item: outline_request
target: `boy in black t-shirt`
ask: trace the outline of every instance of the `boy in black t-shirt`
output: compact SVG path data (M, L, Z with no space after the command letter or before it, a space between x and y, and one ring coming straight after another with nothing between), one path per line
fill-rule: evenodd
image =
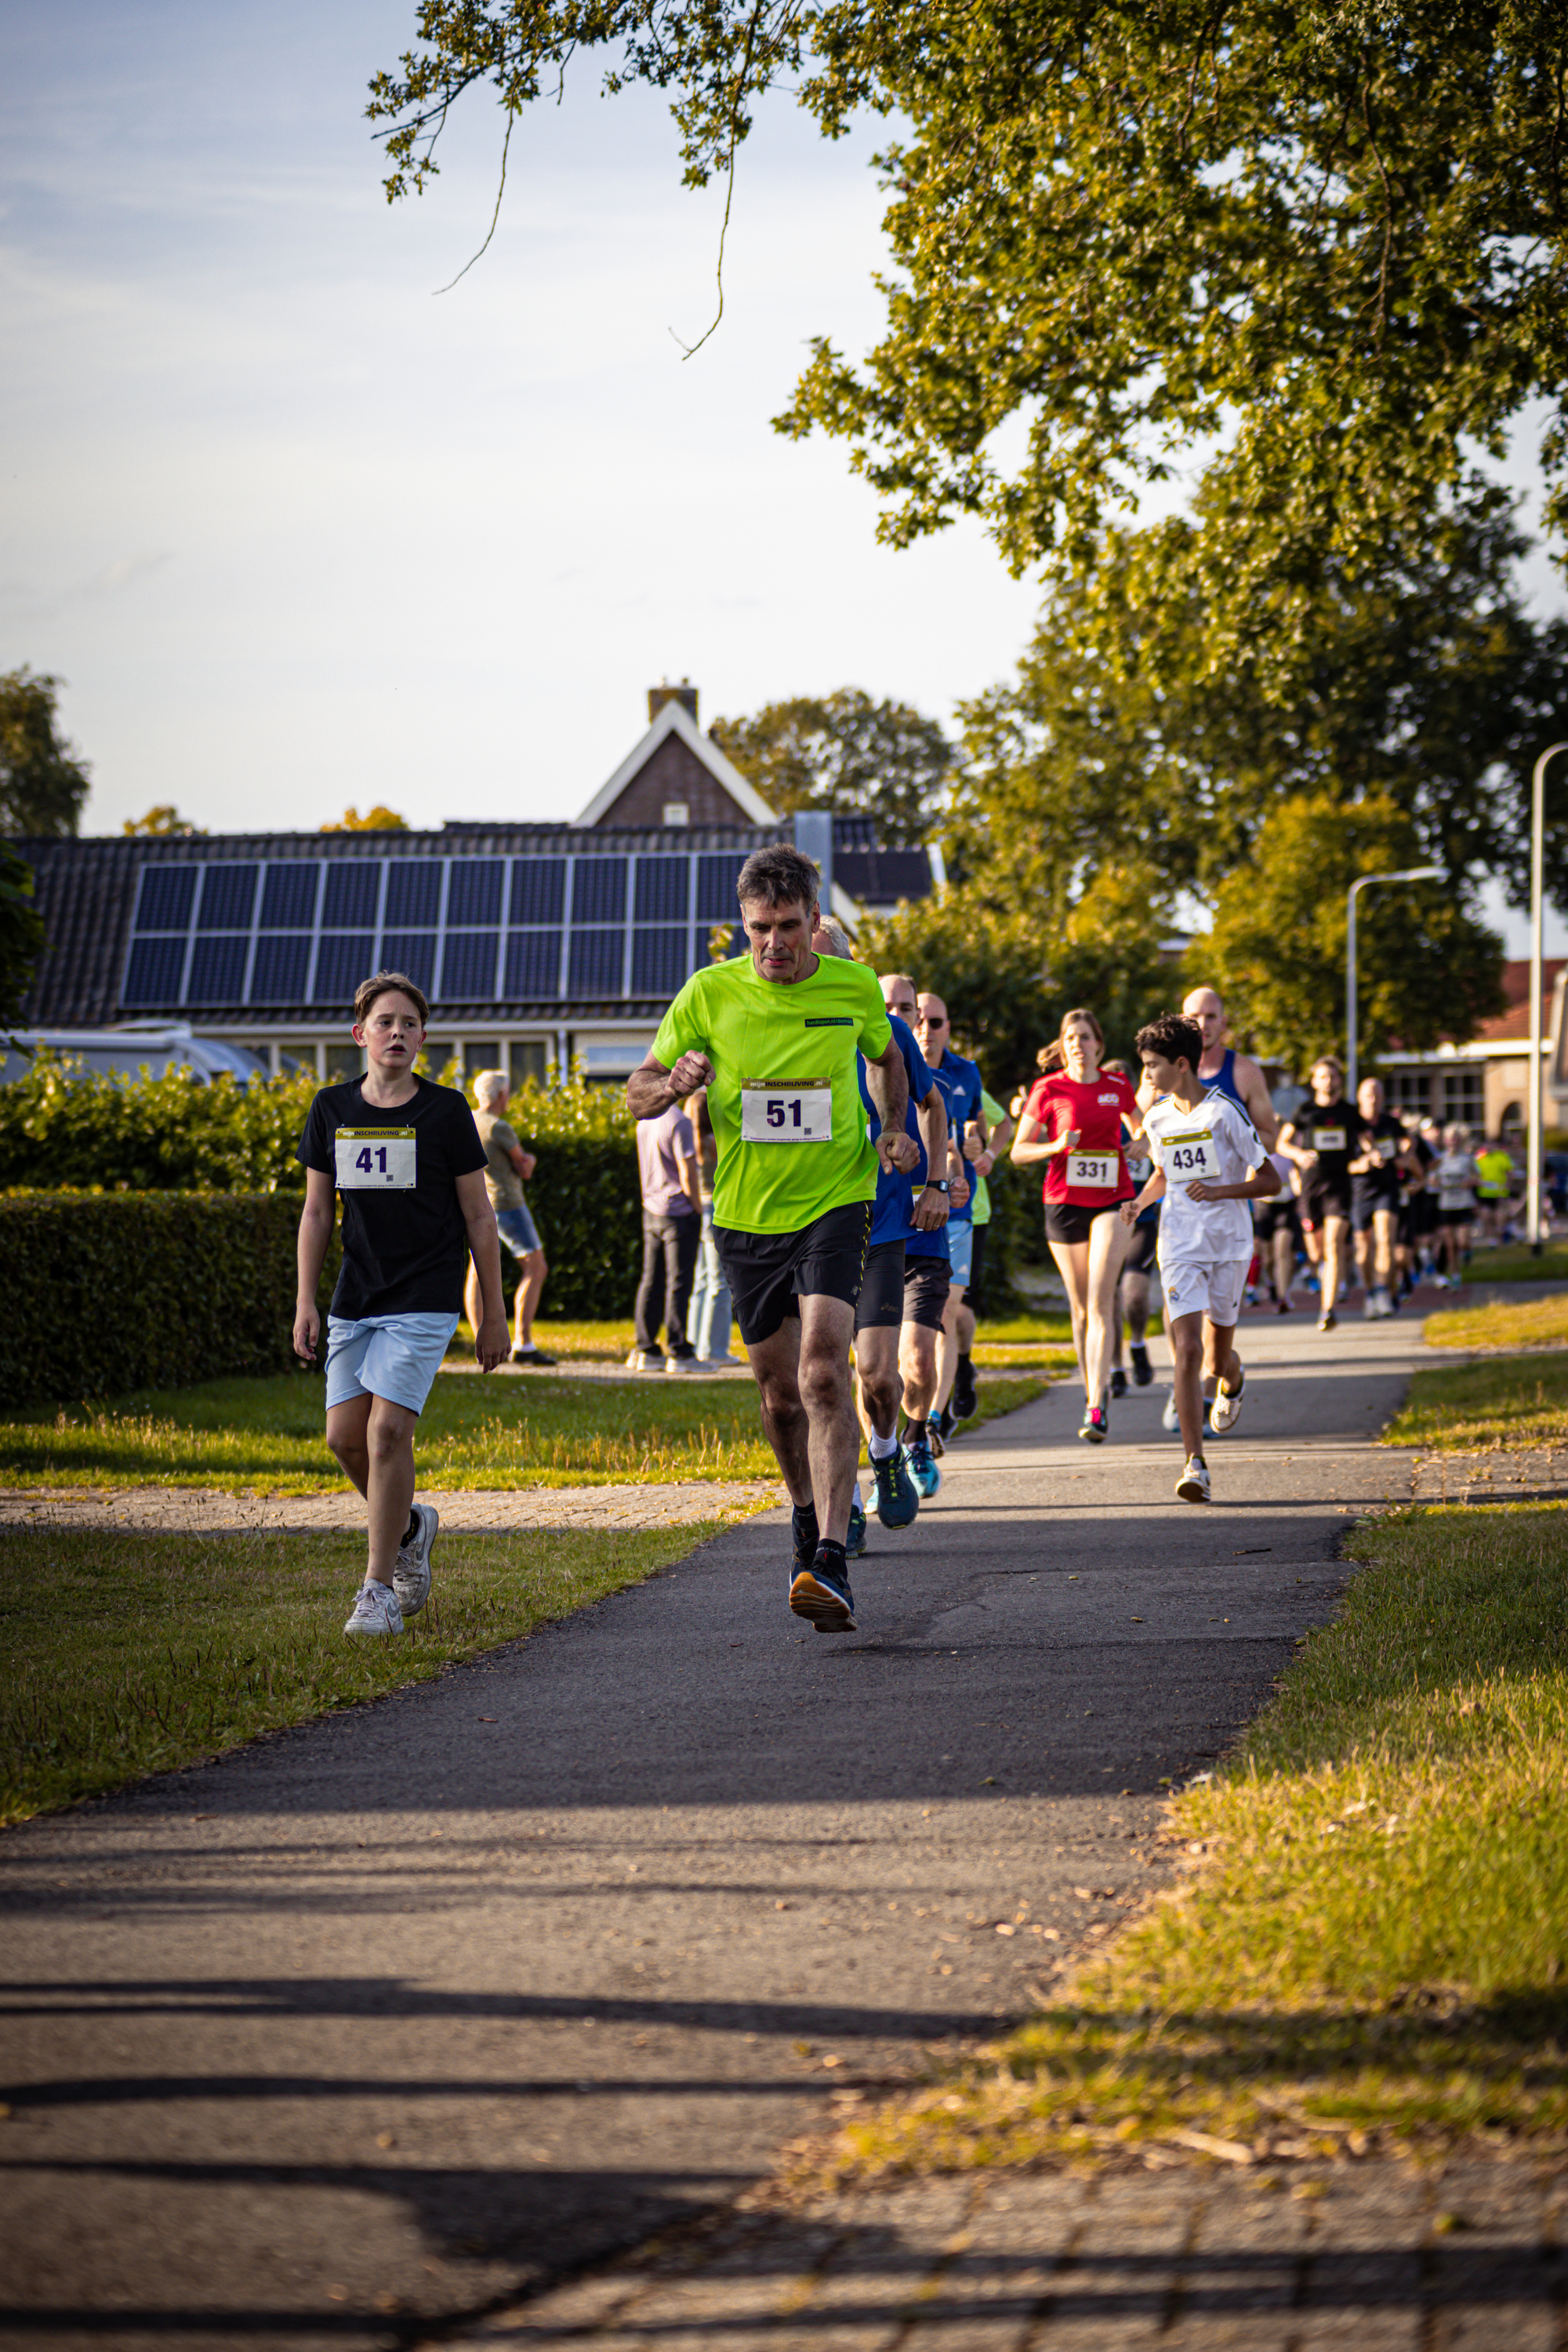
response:
M401 973L383 971L356 991L353 1034L370 1063L363 1077L326 1087L315 1096L297 1156L309 1171L298 1248L299 1279L293 1344L298 1355L313 1361L321 1323L314 1300L334 1217L334 1192L343 1194L342 1265L328 1319L326 1442L368 1505L369 1556L365 1580L344 1629L351 1636L395 1634L427 1599L437 1513L415 1499L414 1429L458 1319L469 1253L479 1274L484 1309L475 1351L486 1373L506 1357L508 1341L496 1223L484 1179L486 1155L465 1097L416 1076L412 1066L424 1040L428 1008L423 993Z

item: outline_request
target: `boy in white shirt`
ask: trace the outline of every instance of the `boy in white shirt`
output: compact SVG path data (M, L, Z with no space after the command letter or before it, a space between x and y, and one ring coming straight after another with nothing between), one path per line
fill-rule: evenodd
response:
M1210 1501L1210 1475L1203 1454L1203 1380L1215 1379L1212 1426L1222 1433L1237 1419L1246 1375L1233 1339L1254 1244L1248 1201L1278 1193L1281 1181L1248 1117L1232 1098L1209 1087L1196 1075L1205 1045L1197 1022L1168 1012L1139 1032L1136 1042L1141 1062L1159 1097L1144 1115L1144 1131L1155 1168L1141 1193L1121 1208L1128 1226L1151 1204L1163 1200L1158 1254L1175 1370L1174 1393L1187 1465L1174 1490L1183 1500Z

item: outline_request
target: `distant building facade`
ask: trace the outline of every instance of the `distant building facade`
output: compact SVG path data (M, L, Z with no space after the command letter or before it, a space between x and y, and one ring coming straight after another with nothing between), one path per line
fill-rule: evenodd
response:
M446 824L439 831L23 840L49 944L23 1016L28 1028L83 1028L177 1020L261 1055L275 1071L289 1060L313 1064L323 1079L359 1066L344 1018L356 982L381 966L405 970L431 998L431 1057L510 1068L515 1082L582 1060L591 1076L617 1077L643 1058L668 999L709 959L715 929L737 924L735 877L752 849L801 834L830 869L833 908L848 926L932 888L932 852L879 845L874 818L782 820L697 724L697 690L687 684L651 690L648 730L575 821L542 824Z

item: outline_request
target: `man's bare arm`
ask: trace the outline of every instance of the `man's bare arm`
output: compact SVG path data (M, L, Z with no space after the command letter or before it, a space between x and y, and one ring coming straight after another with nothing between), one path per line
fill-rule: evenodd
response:
M633 1116L639 1121L661 1116L674 1102L683 1100L700 1087L712 1085L715 1074L706 1056L693 1052L682 1055L672 1068L668 1068L650 1052L626 1082L626 1100Z
M1261 1068L1256 1061L1238 1055L1233 1069L1237 1073L1244 1103L1266 1150L1274 1150L1278 1139L1279 1122L1272 1106Z

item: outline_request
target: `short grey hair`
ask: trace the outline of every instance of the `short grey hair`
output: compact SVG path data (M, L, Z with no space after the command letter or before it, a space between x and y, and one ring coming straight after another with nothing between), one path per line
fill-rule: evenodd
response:
M837 958L853 961L853 944L842 922L834 916L820 916L816 928L816 934L826 937L830 944L830 952Z
M505 1069L487 1068L475 1073L470 1082L473 1094L478 1107L482 1109L488 1108L498 1097L510 1090L510 1075Z

